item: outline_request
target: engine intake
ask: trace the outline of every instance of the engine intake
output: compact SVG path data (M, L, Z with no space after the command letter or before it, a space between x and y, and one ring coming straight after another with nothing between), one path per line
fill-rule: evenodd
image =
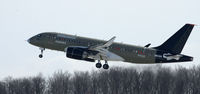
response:
M96 60L88 58L88 52L87 48L75 47L68 47L66 50L66 57L75 59L79 60L83 60L92 62L96 62L94 61Z

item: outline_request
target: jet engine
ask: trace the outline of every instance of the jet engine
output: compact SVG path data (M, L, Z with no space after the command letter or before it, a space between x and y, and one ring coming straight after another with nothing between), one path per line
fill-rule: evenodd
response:
M68 47L66 50L66 57L75 59L79 60L83 60L92 62L96 62L94 61L96 60L88 58L89 53L88 52L87 48L77 47Z

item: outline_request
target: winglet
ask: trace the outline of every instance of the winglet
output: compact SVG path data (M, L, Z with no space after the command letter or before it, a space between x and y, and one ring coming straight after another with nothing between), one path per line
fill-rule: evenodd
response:
M193 24L187 23L188 25L197 26L199 26L197 24Z

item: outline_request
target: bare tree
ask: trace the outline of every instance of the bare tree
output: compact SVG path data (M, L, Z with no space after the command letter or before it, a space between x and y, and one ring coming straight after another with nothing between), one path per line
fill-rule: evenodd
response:
M108 81L110 89L110 94L121 94L120 90L121 92L122 90L122 78L121 80L122 76L122 72L121 68L111 68L109 71Z
M0 94L7 94L6 89L6 83L4 82L0 82Z
M7 79L7 93L10 94L35 94L33 92L32 85L33 87L31 80L28 78L24 78L20 79Z
M189 84L188 86L189 79L188 70L186 68L180 67L179 67L176 72L176 75L174 81L174 87L175 85L174 89L174 93L177 94L183 94L188 92L188 88Z
M86 72L76 72L72 75L67 72L63 72L61 71L55 72L53 76L46 79L41 75L38 75L34 77L24 78L20 78L14 79L10 77L6 78L4 81L0 81L0 94L200 94L200 66L195 67L187 69L183 67L179 67L175 70L165 67L157 66L154 68L148 68L141 71L137 71L136 69L128 68L120 68L118 67L107 70L99 70L91 72L92 73Z
M45 80L40 73L38 76L32 78L32 84L33 82L32 86L33 84L33 90L34 94L44 94L46 86Z
M91 73L91 83L90 90L89 90L91 94L101 94L101 88L100 87L102 86L100 86L102 82L100 80L100 76L101 76L99 72L95 71Z
M190 69L189 69L188 73L189 71L188 75L189 74L188 91L188 94L200 94L200 66L196 67L194 67Z
M90 90L91 86L91 82L92 83L90 79L91 79L89 73L87 72L75 72L74 76L72 80L73 80L73 84L74 94L90 94L91 92L90 93L91 88Z
M157 72L157 76L156 77L154 86L157 92L153 94L171 94L173 89L173 85L174 87L173 82L174 79L172 73L169 68L160 68Z
M133 69L127 68L129 69L124 69L123 68L121 77L122 83L122 93L125 94L134 94L132 93L138 94L139 92L139 87L138 86L140 85L139 80L139 73L134 69Z
M140 83L139 88L140 88L139 92L140 90L139 94L153 94L154 93L153 90L154 89L153 86L154 82L155 84L154 78L155 80L154 76L155 77L154 73L150 70L144 70L144 71L140 73Z
M99 79L99 86L98 86L100 89L100 93L98 94L109 94L109 82L108 84L109 78L108 80L109 73L106 71L101 71L99 74L98 81Z
M49 78L48 83L48 92L47 90L48 94L70 94L70 74L68 72L64 73L61 71L57 71L59 72L54 73L53 77Z

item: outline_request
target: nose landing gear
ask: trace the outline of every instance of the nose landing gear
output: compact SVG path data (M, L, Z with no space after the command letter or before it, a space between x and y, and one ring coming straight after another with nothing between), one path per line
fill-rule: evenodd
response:
M41 50L41 54L39 54L39 58L42 58L43 56L43 50L44 52L45 48L38 48Z

